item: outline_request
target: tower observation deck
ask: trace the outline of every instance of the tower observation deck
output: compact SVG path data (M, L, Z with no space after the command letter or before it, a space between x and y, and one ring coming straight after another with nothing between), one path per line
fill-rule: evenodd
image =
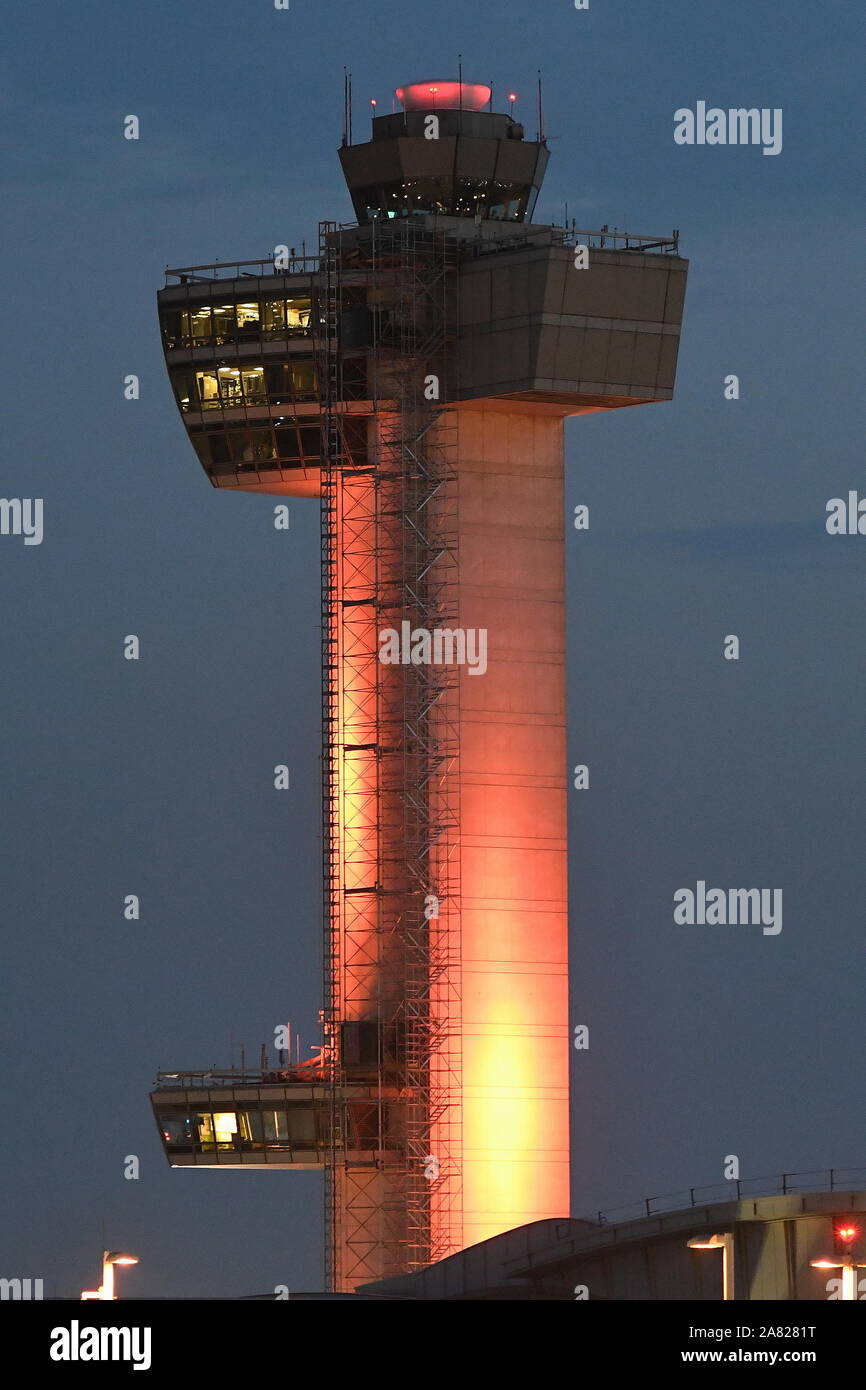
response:
M158 299L167 370L189 438L213 487L320 499L322 552L324 1010L322 1043L314 1062L254 1072L160 1074L151 1099L166 1154L172 1166L322 1168L325 1175L328 1279L336 1290L411 1271L508 1228L569 1212L565 640L563 422L566 417L672 398L687 268L676 239L534 225L531 218L549 152L509 116L485 110L489 88L429 81L398 89L402 112L373 119L371 140L339 151L357 223L320 223L318 254L170 270Z

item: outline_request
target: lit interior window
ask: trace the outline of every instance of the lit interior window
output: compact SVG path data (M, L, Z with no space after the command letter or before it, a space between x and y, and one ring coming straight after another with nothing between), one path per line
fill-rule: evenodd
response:
M221 367L215 370L199 371L195 373L199 400L203 409L234 406L246 403L266 403L266 397L264 369L261 365L241 368Z
M263 325L265 332L277 334L289 331L306 331L309 327L311 304L310 297L293 297L295 298L267 301L263 306Z
M213 1131L217 1143L232 1143L238 1131L238 1120L235 1112L219 1112L213 1114Z

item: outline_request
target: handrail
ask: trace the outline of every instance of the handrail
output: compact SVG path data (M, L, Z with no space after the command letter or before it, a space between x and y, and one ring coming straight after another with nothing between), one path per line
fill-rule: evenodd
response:
M703 1206L758 1197L794 1195L799 1192L829 1192L845 1189L860 1182L866 1189L866 1168L833 1168L799 1173L784 1173L779 1176L735 1179L705 1187L692 1187L686 1192L650 1197L623 1206L597 1211L592 1215L578 1218L601 1226L614 1221L628 1221Z
M526 224L526 234L484 239L474 243L479 254L504 249L514 249L537 241L563 245L587 244L590 248L639 252L656 251L666 254L679 255L679 231L675 229L670 236L635 234L606 226L593 230L554 226ZM166 285L208 283L224 279L261 278L318 272L321 263L319 256L290 256L288 267L275 268L273 257L256 260L221 262L165 270ZM358 224L342 224L340 230L354 229ZM459 228L446 224L446 232L459 232Z
M319 256L291 256L287 267L275 268L273 256L256 260L224 262L186 267L165 269L166 285L171 283L170 276L177 283L183 284L208 283L219 279L260 278L318 271ZM252 271L247 267L256 267L256 274Z

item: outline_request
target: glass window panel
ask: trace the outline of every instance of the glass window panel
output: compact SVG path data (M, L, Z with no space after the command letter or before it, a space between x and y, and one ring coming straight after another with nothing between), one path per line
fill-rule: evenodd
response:
M188 315L182 315L180 311L164 311L161 317L164 340L167 347L175 347L181 345L181 336L185 331L182 326L182 319Z
M306 426L299 430L302 452L306 458L319 458L321 454L321 430L319 426L312 427Z
M298 461L299 456L299 447L296 429L283 427L275 430L278 451L280 459L292 462Z
M227 305L212 306L213 336L217 342L229 340L235 336L236 318L235 307L232 303Z
M304 335L310 330L311 300L309 296L294 296L287 299L270 300L262 304L262 327L265 336L275 337L287 335Z
M188 372L172 373L172 383L178 403L182 411L190 410L191 406L198 403L198 397L194 395L194 378L192 373Z
M259 430L230 431L227 436L232 458L237 465L251 465L272 460L275 456L273 437L269 428Z
M266 388L268 398L273 405L292 401L292 393L291 378L288 366L284 364L269 366L265 369Z
M262 322L265 333L275 334L284 332L286 320L285 315L286 305L284 300L269 300L262 305L263 315Z
M247 403L266 403L267 399L265 388L264 367L245 367L240 369L240 377L244 398Z
M199 459L205 466L209 465L211 461L210 442L208 436L198 431L190 433L191 441Z
M191 1120L187 1116L169 1117L163 1116L160 1122L161 1130L165 1142L169 1144L179 1144L192 1142L192 1127Z
M196 1121L199 1141L203 1144L212 1144L214 1141L213 1117L208 1113L199 1113L196 1117Z
M285 1111L273 1110L267 1110L262 1113L263 1131L265 1142L277 1143L287 1141L289 1136L287 1115Z
M203 306L184 312L182 325L184 334L188 336L192 346L205 345L210 341L212 334L212 322L210 306Z
M241 1121L241 1131L245 1139L249 1142L259 1143L263 1142L263 1117L259 1110L243 1112L240 1117Z
M208 435L210 459L213 465L230 463L230 457L227 436L223 433Z
M305 1106L290 1106L288 1112L289 1135L293 1143L299 1144L312 1145L316 1143L316 1124L314 1111Z
M256 302L245 302L237 305L237 322L239 328L247 328L254 325L258 326L260 319L260 305Z
M228 407L240 405L243 401L240 368L235 368L222 367L217 369L220 400L223 405Z
M212 1119L214 1136L218 1144L233 1144L235 1136L238 1132L238 1115L234 1112L214 1112Z
M286 324L289 329L304 330L309 329L311 302L309 297L297 297L286 300Z
M316 386L315 369L312 360L302 360L291 364L292 383L295 396L302 399L316 396Z
M199 371L195 373L198 400L201 404L202 409L212 408L220 406L218 377L216 371Z

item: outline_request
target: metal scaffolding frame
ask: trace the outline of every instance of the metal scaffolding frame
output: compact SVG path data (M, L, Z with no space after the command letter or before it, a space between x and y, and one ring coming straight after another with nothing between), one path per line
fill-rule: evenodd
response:
M333 223L320 225L319 371L324 442L322 480L322 579L325 963L325 1028L332 1049L331 1149L326 1196L328 1279L332 1288L420 1268L461 1246L459 703L460 668L453 664L382 664L378 636L385 629L429 633L458 625L456 424L448 411L449 345L456 332L457 248L423 220L373 223L347 240ZM342 1158L352 1120L336 1099L347 1072L338 1034L346 1019L376 1021L379 1151L375 1166L351 1169ZM370 309L367 366L372 413L367 465L356 467L345 444L340 327L346 266L350 261L352 283L364 282Z

